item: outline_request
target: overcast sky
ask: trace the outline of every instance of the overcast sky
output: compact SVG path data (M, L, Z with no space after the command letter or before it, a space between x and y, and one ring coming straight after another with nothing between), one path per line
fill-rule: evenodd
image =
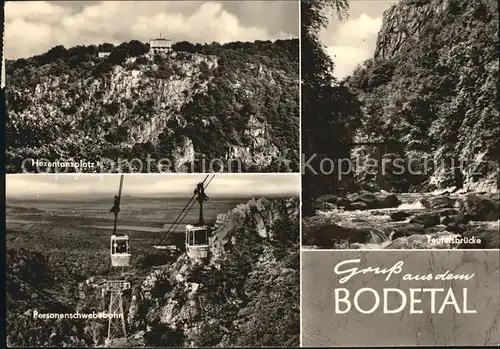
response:
M120 175L72 175L18 174L7 175L6 186L6 193L8 197L39 197L47 196L75 194L100 196L101 194L108 195L118 192ZM301 178L300 174L217 174L207 189L207 196L268 196L282 194L299 195ZM146 175L124 175L123 195L144 196L155 194L163 194L167 196L191 196L196 184L202 181L207 175L168 174L168 175L156 174Z
M299 6L297 1L231 1L23 1L7 2L5 6L5 55L7 59L12 59L40 54L57 45L62 44L68 48L77 45L87 45L108 42L117 44L135 39L145 42L160 35L171 38L174 42L184 40L203 43L216 41L222 43L236 41L270 40L299 37Z
M349 17L341 21L335 18L332 19L328 27L321 32L321 40L327 47L327 51L332 58L335 64L335 76L338 78L343 78L351 74L358 65L368 59L373 57L377 39L377 35L382 25L383 12L399 1L397 0L350 0Z

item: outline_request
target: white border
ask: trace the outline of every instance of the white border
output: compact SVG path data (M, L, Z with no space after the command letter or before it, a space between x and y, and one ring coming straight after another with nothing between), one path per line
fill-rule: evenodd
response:
M303 189L302 182L303 177L302 174L302 102L302 54L301 41L302 37L301 28L302 30L301 17L301 0L298 0L298 19L299 31L298 29L299 37L299 85L299 155L299 171L300 181L299 204L299 275L300 282L299 289L299 346L303 348L302 321L302 301L303 303L302 294L302 224L302 187Z
M466 251L478 252L478 251L482 252L499 251L499 248L481 249L460 249L455 249L301 249L301 252L335 252L339 253L348 252L357 252L355 251L364 252L422 252L438 252L453 251L468 252Z
M17 173L7 173L6 176L29 176L27 175L36 176L44 175L51 176L76 176L74 177L83 176L113 176L122 175L131 176L129 175L138 176L198 176L209 175L226 176L230 175L247 176L299 176L301 173L293 172L221 172L201 172L197 173L171 172L160 173L155 172L149 173L120 172L112 173L107 172L103 173L89 173L85 172L69 173L52 173L48 172L30 173L24 173L21 172Z

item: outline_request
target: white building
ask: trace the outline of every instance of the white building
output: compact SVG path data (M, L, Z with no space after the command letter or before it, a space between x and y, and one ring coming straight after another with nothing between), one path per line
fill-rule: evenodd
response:
M171 52L172 48L172 43L170 39L158 38L154 39L149 40L150 49L150 53L153 54L164 52L166 53Z
M98 55L99 58L105 58L109 56L110 54L110 52L99 52Z

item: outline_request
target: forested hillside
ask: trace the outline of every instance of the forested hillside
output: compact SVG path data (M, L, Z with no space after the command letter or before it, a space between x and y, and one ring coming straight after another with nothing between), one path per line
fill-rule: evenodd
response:
M362 124L357 130L355 142L376 141L385 142L384 151L386 159L402 158L406 160L406 169L412 160L413 175L407 171L402 175L391 175L389 170L385 180L386 189L401 191L430 189L455 185L460 188L471 183L485 180L494 183L498 173L499 140L500 136L497 87L498 81L498 2L489 0L468 1L454 0L404 0L385 11L383 26L379 33L375 55L355 71L347 83L363 107ZM374 156L375 147L359 147L353 150L354 158L369 155ZM359 171L357 179L362 184L373 182L374 177ZM423 168L425 161L430 166L428 171Z
M58 160L72 158L76 160L98 161L102 157L116 159L146 159L147 153L154 159L166 158L172 162L172 171L187 171L182 165L206 159L240 159L245 171L298 170L299 129L298 84L298 39L241 43L193 45L187 42L173 44L173 54L152 56L148 52L148 46L138 41L132 41L116 46L109 44L73 47L68 49L58 46L39 56L6 62L6 158L7 172L19 171L23 158ZM98 58L98 52L112 52L107 58ZM285 157L292 162L279 164L277 158Z

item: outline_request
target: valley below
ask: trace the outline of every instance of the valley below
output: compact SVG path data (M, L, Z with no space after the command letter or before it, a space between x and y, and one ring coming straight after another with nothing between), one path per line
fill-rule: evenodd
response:
M210 259L204 262L189 258L184 251L184 225L198 218L192 212L165 243L176 247L164 250L155 249L154 245L173 219L168 212L178 212L174 207L183 206L184 199L168 201L169 210L159 211L160 200L127 199L124 217L118 225L118 232L131 236L131 266L123 270L111 267L109 249L112 219L106 218L107 204L74 202L9 201L7 209L7 274L6 285L7 307L7 345L12 346L146 347L253 346L299 345L299 198L212 199L211 208L206 211L207 221L214 228L210 237ZM35 318L35 314L91 314L107 311L109 304L109 294L102 291L107 280L126 280L132 286L122 294L127 337L107 342L108 319Z

